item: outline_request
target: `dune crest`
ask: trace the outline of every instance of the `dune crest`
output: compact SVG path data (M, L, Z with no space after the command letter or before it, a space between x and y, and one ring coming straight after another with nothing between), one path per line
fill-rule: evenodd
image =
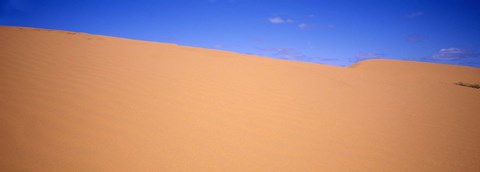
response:
M71 32L15 27L0 27L0 171L473 171L480 171L480 90L456 85L455 82L480 83L480 68L389 60L369 60L350 67L339 67L266 58L229 52Z

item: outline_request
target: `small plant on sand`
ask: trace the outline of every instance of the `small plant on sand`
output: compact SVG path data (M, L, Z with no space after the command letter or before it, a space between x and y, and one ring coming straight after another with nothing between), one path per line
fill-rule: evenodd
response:
M454 84L456 84L456 85L468 87L479 89L480 89L480 84L471 84L462 82L458 82Z

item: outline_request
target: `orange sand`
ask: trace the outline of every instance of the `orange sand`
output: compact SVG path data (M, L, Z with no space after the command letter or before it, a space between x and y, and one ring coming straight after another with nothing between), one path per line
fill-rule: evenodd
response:
M17 27L0 27L0 171L252 171L403 171L407 172L418 171L480 171L480 90L455 85L454 82L480 83L480 68L389 60L368 60L349 67L338 67L273 59L221 51L69 32Z

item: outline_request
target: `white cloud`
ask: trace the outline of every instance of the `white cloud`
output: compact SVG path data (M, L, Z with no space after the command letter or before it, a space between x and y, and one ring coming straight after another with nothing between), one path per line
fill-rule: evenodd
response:
M276 58L295 60L299 60L305 57L305 55L301 52L298 51L294 49L286 48L257 48L258 50L269 53L270 55L268 56L278 57Z
M357 53L355 57L356 61L359 61L369 59L376 59L385 58L385 54L381 53L372 52L368 52L366 53Z
M269 20L271 23L278 24L286 22L281 18L278 17L274 18L269 18Z
M270 23L276 24L287 23L293 23L293 20L291 19L285 19L278 17L273 17L275 18L270 18L268 19Z
M265 56L268 56L281 59L291 60L308 62L328 64L333 64L337 63L341 59L337 58L329 58L321 57L309 56L300 51L294 50L296 49L286 48L257 48L257 50L261 51L268 54ZM258 54L262 56L262 53Z
M300 29L312 29L316 28L325 29L334 29L336 26L332 24L325 25L315 24L300 23L298 26Z
M478 53L477 53L463 49L457 48L443 48L445 49L440 49L438 53L433 55L432 54L432 58L437 59L456 59L468 57L480 57L480 54Z
M302 23L297 26L301 29L305 29L309 27L307 24L303 23Z

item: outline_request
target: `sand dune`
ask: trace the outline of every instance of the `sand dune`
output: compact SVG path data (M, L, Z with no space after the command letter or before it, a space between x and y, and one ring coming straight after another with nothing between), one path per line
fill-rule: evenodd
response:
M480 68L389 60L368 60L349 67L338 67L273 59L228 52L78 33L18 27L0 27L0 171L323 171L480 171L480 89L457 86L454 82L480 83Z

